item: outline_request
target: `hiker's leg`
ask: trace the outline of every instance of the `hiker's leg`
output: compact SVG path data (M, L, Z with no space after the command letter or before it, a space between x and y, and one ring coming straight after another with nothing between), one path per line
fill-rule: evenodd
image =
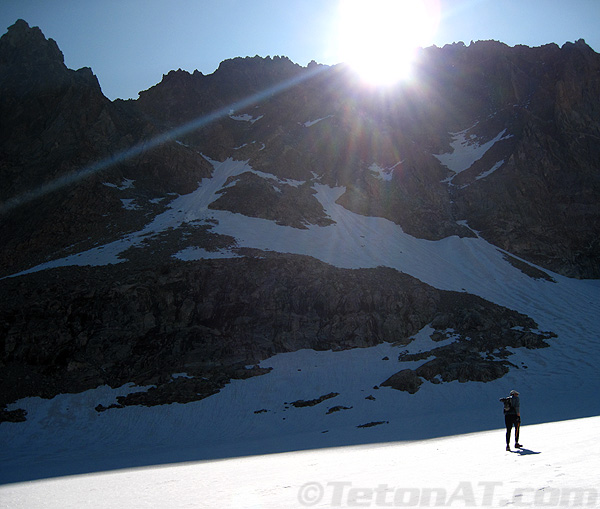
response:
M515 443L519 443L520 424L520 420L518 417L517 420L515 423Z
M510 419L510 418L509 414L505 415L506 435L506 445L509 446L510 439L512 427L512 423Z

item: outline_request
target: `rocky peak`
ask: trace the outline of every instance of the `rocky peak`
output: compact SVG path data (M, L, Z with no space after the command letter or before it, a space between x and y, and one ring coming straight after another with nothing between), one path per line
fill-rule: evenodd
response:
M54 39L47 39L38 27L30 27L26 20L18 19L13 26L8 27L8 31L0 38L0 62L4 63L10 60L21 60L24 54L30 56L29 60L46 61L56 61L64 64L64 57Z
M193 78L197 78L203 76L203 74L196 71L192 74L180 68L176 70L172 70L162 77L161 83L175 83L188 82Z
M64 63L64 56L57 44L52 38L47 39L38 27L30 27L26 21L19 19L0 39L0 94L3 96L0 103L9 103L15 100L19 101L30 100L28 98L55 94L57 90L64 90L70 87L96 88L96 93L100 93L100 87L96 77L89 68L83 68L78 71L69 70Z
M564 49L577 49L577 50L589 53L593 53L594 52L592 48L586 43L585 39L581 38L574 42L567 41L562 47Z
M301 67L293 62L286 56L263 57L256 55L253 57L237 57L225 60L220 65L216 72L238 71L252 71L268 69L277 70L299 70Z
M237 57L223 61L212 74L205 75L196 70L193 74L180 69L164 75L160 83L140 93L139 103L144 111L157 121L168 124L178 124L219 107L233 102L292 77L305 69L284 56L266 57L256 56L252 57Z
M0 38L0 65L9 65L15 63L27 62L30 65L49 65L64 64L64 56L53 39L46 39L41 30L37 27L30 27L26 21L19 19L15 24L9 27L7 33Z

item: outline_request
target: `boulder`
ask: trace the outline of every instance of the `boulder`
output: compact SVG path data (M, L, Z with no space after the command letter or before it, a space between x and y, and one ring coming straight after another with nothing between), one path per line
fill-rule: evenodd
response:
M407 392L413 394L417 392L423 381L415 371L411 369L404 369L393 375L384 382L379 385L389 387L394 389Z

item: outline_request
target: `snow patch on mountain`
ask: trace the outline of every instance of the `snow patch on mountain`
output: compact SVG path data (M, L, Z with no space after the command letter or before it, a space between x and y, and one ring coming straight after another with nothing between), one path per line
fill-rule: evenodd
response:
M505 161L501 160L496 163L488 170L482 173L476 177L476 180L478 180L486 177L490 175L496 171L497 169L501 168Z
M122 205L125 210L139 210L140 208L135 199L122 199L120 200L122 204Z
M235 258L242 256L228 249L213 251L215 250L210 251L200 247L194 246L190 246L172 255L176 258L185 261L192 261L204 259L214 259Z
M451 344L460 339L460 335L451 330L444 331L447 335L446 339L439 341L433 341L432 336L436 329L428 325L411 338L411 342L405 347L403 353L412 354L425 352Z
M298 187L306 183L306 181L302 181L293 179L287 179L278 177L275 175L253 169L249 166L248 171L263 178L267 180L273 180L280 184L284 185L288 185L294 187Z
M334 115L331 114L324 117L313 120L307 121L303 123L304 127L310 127L320 122L329 118L332 118Z
M433 154L441 163L455 174L443 182L451 182L455 175L468 169L477 161L482 158L485 154L495 143L513 137L510 134L506 135L506 129L502 130L499 134L487 142L482 144L478 144L476 135L469 133L472 128L455 133L451 133L453 141L450 143L451 151L443 154Z
M382 167L376 163L371 164L369 170L374 174L377 179L384 181L391 181L393 177L393 172L396 167L404 162L399 160L399 162L390 167L386 168Z
M131 179L124 178L121 183L122 184L118 185L108 182L104 182L103 185L121 190L131 189L135 187L134 182L135 184L135 181Z
M233 120L245 122L249 122L249 123L253 124L264 117L264 115L261 115L257 117L253 117L252 115L247 114L235 115L232 113L230 113L229 117Z

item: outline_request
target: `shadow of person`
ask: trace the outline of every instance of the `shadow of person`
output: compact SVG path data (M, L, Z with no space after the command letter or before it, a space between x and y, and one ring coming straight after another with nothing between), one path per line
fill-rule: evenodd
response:
M517 448L519 449L511 450L511 452L516 453L520 455L534 455L542 453L523 448Z

